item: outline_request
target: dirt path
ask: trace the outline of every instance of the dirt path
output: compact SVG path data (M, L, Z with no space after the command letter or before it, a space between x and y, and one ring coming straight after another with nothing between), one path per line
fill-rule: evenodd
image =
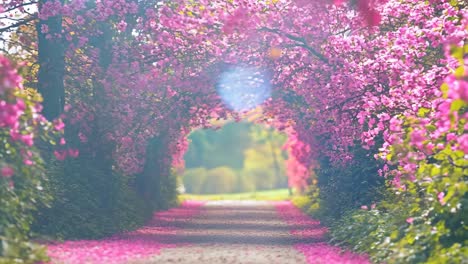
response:
M179 245L177 247L164 249L157 255L148 260L132 263L208 263L212 264L221 263L225 264L232 263L306 263L305 256L294 249L293 245L299 243L316 242L318 241L301 241L288 233L291 227L281 220L273 204L267 202L253 201L219 201L207 203L202 209L201 213L190 221L180 225L177 234L169 236L165 239L167 243Z
M289 202L221 201L203 203L195 201L186 201L179 207L155 213L152 220L146 225L138 229L98 240L86 240L55 242L47 244L49 255L53 264L157 264L165 263L192 264L204 263L211 264L263 263L272 264L296 263L323 264L370 264L366 257L343 251L339 248L328 244L323 240L328 230Z

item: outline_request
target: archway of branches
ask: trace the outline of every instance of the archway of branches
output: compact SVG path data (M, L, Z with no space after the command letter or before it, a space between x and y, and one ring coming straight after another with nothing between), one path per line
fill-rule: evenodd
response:
M361 1L355 6L337 1L176 1L66 1L39 1L39 8L28 9L35 2L9 2L4 6L6 16L16 16L18 23L10 22L1 32L6 34L3 47L19 58L38 62L30 64L27 87L36 87L44 98L44 114L49 120L62 116L66 124L66 145L55 150L55 155L62 160L71 154L99 159L99 167L126 175L144 174L167 175L173 162L178 162L186 147L185 138L194 127L210 127L211 119L240 118L248 109L261 104L263 113L261 122L289 132L291 153L297 162L297 182L303 182L316 160L325 157L331 163L344 164L353 160L353 150L357 146L371 150L368 155L379 155L394 165L405 166L404 172L391 170L387 166L381 170L394 178L397 186L401 176L413 174L420 154L406 152L403 159L391 161L392 145L405 142L405 134L401 132L405 118L425 118L428 113L437 109L438 88L457 63L441 51L450 44L458 45L465 36L462 4L383 1L379 2ZM422 134L432 132L420 127L411 145L421 149ZM444 23L444 29L433 31L433 24Z
M2 119L0 124L5 130L5 153L14 155L1 163L7 189L14 185L14 173L30 166L48 164L52 178L56 177L54 195L68 195L57 190L75 185L61 184L75 178L66 177L76 172L107 187L104 179L134 188L155 208L164 208L164 202L174 198L173 183L169 180L173 166L179 163L187 147L186 137L193 128L210 128L214 119L242 119L251 109L260 106L263 111L257 121L287 133L289 150L295 164L290 183L305 187L312 169L320 171L326 186L320 193L333 195L338 182L347 182L346 190L352 197L352 208L374 201L375 186L384 186L383 175L393 189L414 191L407 200L418 200L412 194L424 191L430 208L436 208L447 217L452 211L461 215L459 206L466 192L458 182L465 182L467 146L466 123L467 114L466 69L467 10L465 1L337 1L267 0L165 1L143 0L64 1L50 0L31 1L6 1L0 19L10 21L1 28L1 47L12 60L30 62L23 65L24 89L8 60L2 58L2 86ZM64 134L53 147L40 142L51 130ZM45 152L46 162L29 150L36 144ZM358 194L354 188L357 181L366 191L364 195ZM30 187L38 189L39 178L32 178ZM359 170L374 176L359 179ZM352 177L348 179L338 177L349 173ZM37 92L43 96L42 107ZM440 219L434 216L434 227Z
M210 126L209 120L230 117L239 118L249 107L262 104L264 122L281 130L288 130L293 139L291 155L308 171L316 158L312 154L319 153L333 162L349 162L353 158L349 150L357 144L367 149L383 147L380 152L388 161L392 143L405 141L400 132L403 117L424 117L435 105L439 86L457 62L441 51L449 44L459 45L466 35L461 5L456 4L409 1L403 3L392 1L361 1L355 6L338 1L179 1L133 1L71 2L43 0L39 2L38 14L29 14L37 10L25 10L32 2L7 2L4 14L18 17L18 23L11 22L1 31L6 34L3 47L22 59L37 59L38 63L29 66L30 80L25 86L36 87L44 98L44 114L49 120L62 116L67 124L67 147L101 160L101 166L129 175L142 173L149 167L158 171L168 170L172 162L178 160L184 148L183 140L192 128ZM402 174L414 172L414 153L397 162L408 169ZM64 159L70 150L55 150L56 157ZM221 83L224 77L238 83L234 86ZM433 25L444 22L444 29L435 31ZM401 172L393 174L398 182ZM37 50L34 40L37 28ZM37 17L36 29L32 26Z
M77 4L64 5L61 9L76 14L76 18L62 14L65 37L69 42L64 52L66 68L64 93L42 89L45 97L45 113L52 117L59 115L63 100L71 108L65 112L69 134L68 144L79 148L82 155L96 156L109 166L115 166L119 172L128 175L142 173L147 168L157 174L164 174L183 152L183 140L193 127L210 127L209 120L214 118L239 117L250 104L263 103L264 121L282 130L288 130L294 139L292 154L301 166L308 170L314 159L311 152L317 137L329 136L332 143L343 151L335 151L336 156L346 155L346 148L353 144L352 134L357 135L356 127L350 122L359 111L352 104L363 99L347 98L345 94L322 93L331 83L339 85L329 90L342 89L350 83L339 62L344 54L342 50L334 48L333 41L355 41L348 37L353 30L371 31L361 17L345 6L338 7L319 1L306 4L301 2L210 2L162 3L142 13L140 9L152 3L140 3L139 9L132 3L112 3L110 9L101 3L85 6ZM56 7L53 2L44 2L41 26L43 52L52 51L59 41L54 38L54 30L59 30L56 13L49 11ZM258 78L259 84L247 84L248 80L242 80L242 87L224 87L224 92L234 92L243 106L224 101L220 80L224 74L240 69L247 73L239 78ZM59 71L40 71L38 76L50 79ZM375 89L368 86L356 88L360 92ZM297 170L301 178L307 177L305 171ZM154 165L153 158L164 164ZM302 11L303 17L293 16ZM47 65L60 66L49 61ZM159 148L151 152L151 146Z

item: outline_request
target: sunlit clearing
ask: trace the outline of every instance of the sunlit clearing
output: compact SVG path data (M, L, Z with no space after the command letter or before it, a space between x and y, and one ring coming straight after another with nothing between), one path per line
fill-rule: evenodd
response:
M231 109L240 112L248 111L255 108L267 100L271 95L271 87L267 75L256 68L252 67L235 66L223 73L220 77L217 88L219 94L226 105Z
M214 194L221 195L227 199L235 198L233 195L226 196L223 194L243 193L242 197L259 198L259 196L252 197L248 194L275 190L280 192L269 193L268 197L272 198L274 193L280 193L283 198L287 193L288 181L286 169L286 162L288 158L287 150L282 148L287 138L285 134L270 127L246 122L231 122L226 124L220 130L204 129L193 131L189 137L190 144L184 157L185 163L185 170L181 175L181 184L186 193L202 195Z

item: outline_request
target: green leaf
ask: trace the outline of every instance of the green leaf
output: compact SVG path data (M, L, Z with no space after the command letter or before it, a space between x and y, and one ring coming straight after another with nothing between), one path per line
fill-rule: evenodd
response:
M455 73L454 73L456 78L463 78L465 71L463 66L459 66L455 71Z
M430 109L422 107L418 110L418 116L421 117L425 117L430 111Z
M451 50L451 54L454 58L458 59L462 64L463 62L464 52L464 48L462 47L452 46Z
M435 125L431 124L430 124L426 126L426 129L431 132L435 131L437 128Z
M443 93L443 97L445 98L449 97L448 96L449 87L447 83L443 83L441 86L441 90Z
M457 111L461 109L462 107L466 106L466 104L463 100L459 99L457 99L452 102L450 110L453 111Z
M392 154L387 154L386 159L389 161L391 161L392 157Z

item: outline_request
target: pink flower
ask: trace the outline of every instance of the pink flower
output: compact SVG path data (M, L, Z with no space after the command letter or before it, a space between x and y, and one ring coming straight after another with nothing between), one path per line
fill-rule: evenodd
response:
M459 145L459 149L465 153L466 154L468 154L468 134L463 134L465 135L460 136L457 141Z
M414 218L410 217L406 219L406 221L408 224L412 224L414 220Z
M66 104L64 107L64 111L67 112L69 112L71 109L72 108L70 104Z
M6 165L8 166L3 166L1 170L0 171L0 175L1 173L2 177L8 178L14 175L14 169L10 166Z
M32 160L28 159L24 159L23 162L25 165L30 166L34 165L34 162Z
M123 21L120 21L117 25L117 29L120 31L125 31L127 26L127 23L126 22L122 20Z
M444 199L445 195L445 193L444 192L440 192L437 197L438 197L438 199L440 203L440 204L444 206L446 203L443 199Z
M452 76L447 77L446 82L449 86L450 87L449 91L448 96L453 99L460 99L466 102L468 102L468 82L462 79L456 79L454 75L450 75Z
M79 150L77 149L69 149L68 152L69 156L73 157L74 158L78 157L79 153Z
M58 131L60 131L64 129L65 127L65 125L62 120L58 119L54 121L54 129Z
M78 25L83 25L85 23L85 19L83 17L79 15L79 16L76 17L76 21Z
M16 141L20 139L21 135L18 131L14 130L10 130L10 136L13 141Z
M396 117L393 117L390 121L390 130L393 131L397 132L401 131L401 129L402 121Z
M88 140L86 136L86 135L81 132L79 132L78 135L79 138L82 143L86 143Z
M42 24L41 27L41 31L43 34L47 34L49 32L49 28L48 25L44 24Z
M243 8L238 8L232 15L228 17L223 27L223 32L227 34L231 34L232 33L236 30L241 28L246 21L248 21L248 12L247 10Z
M364 205L362 205L361 208L363 210L368 210L368 206Z
M21 137L21 141L28 146L32 147L34 143L33 139L33 135L32 134L28 134L26 135L22 135Z
M357 4L359 12L363 15L366 20L367 24L371 26L376 26L380 23L381 19L381 15L372 7L371 2L370 0L359 0Z
M343 4L346 0L333 0L333 2L335 5L339 5L338 6Z
M54 155L56 156L57 160L65 160L65 159L67 156L67 151L54 151Z
M447 137L447 141L455 141L456 139L456 135L453 133L448 133L446 137Z
M61 146L62 145L65 145L66 144L66 140L63 138L61 138L59 142Z
M417 147L420 148L423 146L423 141L425 140L425 136L423 131L419 130L415 130L410 134L411 143Z

